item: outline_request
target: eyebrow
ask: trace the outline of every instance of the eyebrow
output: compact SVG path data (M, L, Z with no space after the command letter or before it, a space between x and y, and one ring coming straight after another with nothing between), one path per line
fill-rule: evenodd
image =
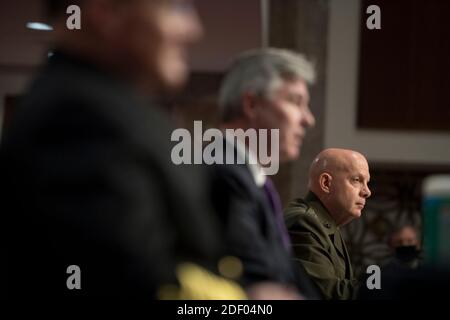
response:
M291 97L303 100L304 99L304 95L300 93L298 93L287 91L287 96L290 97Z
M298 93L287 92L287 96L289 100L298 104L302 103L304 101L307 103L309 103L309 98L306 94Z
M370 182L370 177L371 179L370 175L366 177L363 175L359 175L365 179L363 180L367 180L365 181Z
M367 182L369 182L371 178L370 174L368 177L367 177L360 173L354 173L356 174L352 174L351 177L354 178L354 177L363 178L363 180L367 180Z

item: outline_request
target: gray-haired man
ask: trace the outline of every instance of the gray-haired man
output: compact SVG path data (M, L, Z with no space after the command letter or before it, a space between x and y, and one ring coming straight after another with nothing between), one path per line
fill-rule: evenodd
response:
M236 139L228 135L225 140L230 144L234 145L237 156L246 159L245 164L224 164L215 166L213 197L217 209L220 213L225 227L229 253L240 258L243 264L242 282L247 286L264 281L279 283L286 286L286 294L283 298L295 297L297 290L307 297L316 298L315 291L305 274L299 275L292 262L289 239L282 218L281 203L277 192L270 180L264 173L264 166L274 166L263 162L257 151L250 147L249 139ZM261 130L265 129L270 136L272 129L278 129L279 139L274 141L279 147L268 146L270 150L279 150L279 154L270 154L272 161L282 162L297 159L306 129L314 125L315 120L309 109L309 94L307 84L314 82L314 70L310 63L302 56L290 51L278 49L263 49L246 52L237 58L226 75L221 88L219 102L223 129ZM256 134L259 148L261 147L261 134ZM267 141L274 143L271 137L266 137Z

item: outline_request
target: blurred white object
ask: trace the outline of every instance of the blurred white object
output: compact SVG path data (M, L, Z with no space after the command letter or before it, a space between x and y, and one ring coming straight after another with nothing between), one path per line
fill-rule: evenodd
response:
M28 22L26 25L27 28L29 29L43 31L52 31L53 29L53 27L47 24L40 22Z

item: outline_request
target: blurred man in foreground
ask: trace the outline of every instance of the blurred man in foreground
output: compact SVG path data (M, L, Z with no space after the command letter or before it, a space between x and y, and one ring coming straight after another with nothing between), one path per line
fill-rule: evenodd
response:
M49 0L48 4L54 24L54 54L29 89L6 134L1 149L1 175L2 193L8 197L2 203L3 224L7 255L7 295L37 298L47 296L84 295L138 296L176 298L244 298L240 288L219 277L216 282L208 270L214 270L221 251L220 234L206 201L202 175L193 167L177 167L171 162L170 142L171 126L162 112L150 102L163 91L176 90L187 78L186 47L200 36L202 30L193 7L188 0L88 0ZM81 30L66 30L66 8L73 4L80 5L82 14ZM81 271L81 283L73 279L69 266L77 266ZM179 291L181 285L190 289Z

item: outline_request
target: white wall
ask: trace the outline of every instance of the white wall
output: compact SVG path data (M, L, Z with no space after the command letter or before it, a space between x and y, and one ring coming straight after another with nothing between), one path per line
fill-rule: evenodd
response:
M325 147L339 147L355 149L366 155L371 162L388 163L450 164L450 134L424 133L378 130L362 130L356 128L358 62L360 18L360 0L331 0L329 28L327 74L326 113L325 118ZM381 8L381 22L383 25L383 8Z

